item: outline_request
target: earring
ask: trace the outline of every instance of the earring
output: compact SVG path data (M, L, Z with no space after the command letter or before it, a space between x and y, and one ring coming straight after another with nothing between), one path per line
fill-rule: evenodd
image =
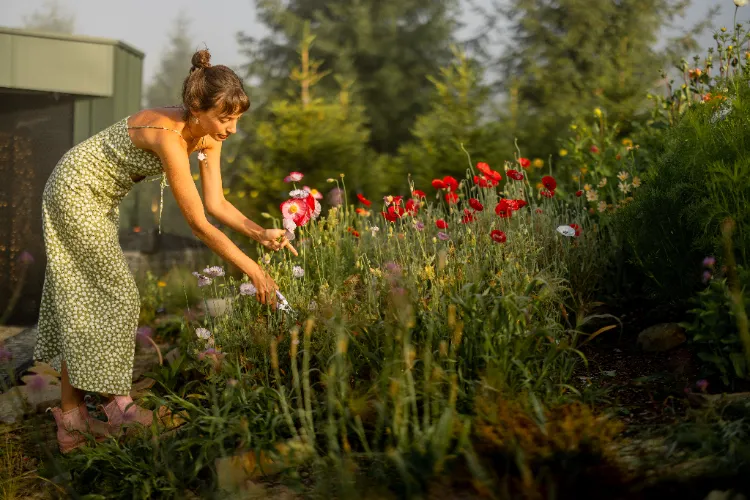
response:
M197 117L193 117L194 124L195 122L196 124L199 123L199 119Z

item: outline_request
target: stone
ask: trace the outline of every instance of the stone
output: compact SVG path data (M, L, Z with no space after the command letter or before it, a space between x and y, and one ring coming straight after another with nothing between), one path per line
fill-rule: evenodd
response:
M638 335L637 344L643 351L650 352L662 352L667 351L684 343L686 340L684 329L676 323L664 323L652 326L644 330Z

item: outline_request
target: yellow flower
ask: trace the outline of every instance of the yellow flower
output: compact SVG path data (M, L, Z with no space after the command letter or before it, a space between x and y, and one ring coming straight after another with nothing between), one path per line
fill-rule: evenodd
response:
M223 194L226 195L228 195L230 193L230 189L228 188L224 188L223 190Z
M197 173L192 175L193 180L196 181L199 179L199 173L198 175Z
M583 175L585 175L588 171L587 167L581 167L580 169L580 173Z
M542 183L537 183L536 186L537 189L542 189L544 187Z
M250 192L251 199L252 198L257 198L259 196L259 192L258 190L254 190Z
M239 191L237 194L238 198L244 198L246 196L246 192L244 191Z
M578 175L573 175L572 178L573 182L579 182L580 179Z
M597 118L601 118L603 114L601 109L597 107L597 108L594 109L594 113Z
M538 158L537 158L533 160L533 167L536 168L541 168L544 166L544 162L542 159Z
M566 149L560 149L559 154L562 158L563 157L567 156L568 152Z
M588 191L591 190L591 185L589 184L585 184L583 187L584 191Z
M574 131L578 129L577 124L571 124L570 127L570 129Z
M157 282L158 287L163 288L167 286L167 283L161 280Z
M632 140L628 138L624 138L622 141L622 144L628 148L630 148L633 146L633 142Z

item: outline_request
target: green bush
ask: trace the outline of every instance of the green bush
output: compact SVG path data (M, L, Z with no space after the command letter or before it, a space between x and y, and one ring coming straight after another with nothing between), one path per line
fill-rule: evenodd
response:
M616 222L623 236L631 262L646 278L647 294L669 302L683 304L700 286L700 263L705 256L719 253L721 246L720 224L729 217L737 223L734 243L739 263L746 264L750 238L748 233L750 221L750 155L746 146L750 143L750 128L748 122L750 89L744 76L730 81L729 87L707 94L706 100L692 104L677 124L666 133L663 152L656 157L644 177L644 187L638 191L633 202L617 213Z

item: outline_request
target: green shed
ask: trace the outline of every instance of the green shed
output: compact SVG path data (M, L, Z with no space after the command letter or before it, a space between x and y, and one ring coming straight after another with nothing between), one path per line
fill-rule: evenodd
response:
M142 68L144 53L120 41L89 37L64 35L0 27L0 180L0 319L0 323L32 324L36 322L46 266L41 219L41 199L45 183L57 162L68 149L118 120L140 109L142 86Z

